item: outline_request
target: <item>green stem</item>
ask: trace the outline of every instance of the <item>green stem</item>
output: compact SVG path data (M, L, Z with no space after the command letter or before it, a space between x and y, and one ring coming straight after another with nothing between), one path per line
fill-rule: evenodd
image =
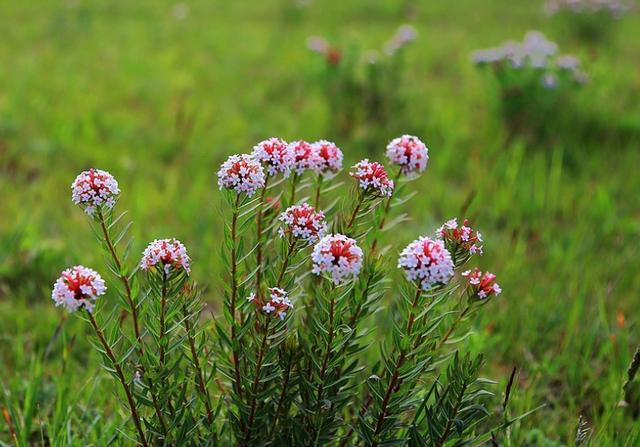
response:
M232 352L234 368L235 382L235 386L237 394L241 399L243 394L241 380L241 366L239 360L239 355L237 347L236 314L236 305L238 290L237 265L237 228L240 199L240 194L238 194L235 201L233 211L231 229L232 248L231 251L231 276L232 282L230 302L229 306L231 315L233 320L231 327L231 332Z
M391 196L387 198L381 219L376 235L371 248L371 253L375 253L377 246L379 233L383 231L385 226L386 218L390 209L391 204L394 197L393 193ZM402 167L397 172L394 178L394 194L398 186L398 182L401 176L402 172Z
M160 367L164 367L165 357L165 348L164 344L165 332L166 302L167 296L167 274L163 267L162 273L163 275L162 283L161 300L160 318L159 339L158 341L159 345L159 361Z
M250 445L250 442L252 434L252 429L255 416L255 412L257 405L257 395L260 382L260 376L262 364L267 347L269 329L271 318L268 318L264 328L264 333L256 364L254 381L252 386L251 397L250 410L248 422L245 428L245 438L244 445Z
M118 255L108 230L102 210L98 207L97 214L103 236L109 252L118 272L117 276L124 285L126 298L130 307L136 339L139 344L141 340L141 335L136 304L133 298L131 286L128 276L123 270L123 264ZM140 346L141 354L144 347Z
M442 348L453 332L462 319L467 315L471 307L468 305L463 311L459 313L456 319L452 325L447 331L436 347L436 351Z
M210 396L206 387L204 376L199 360L194 337L192 333L192 328L190 322L190 316L185 304L183 307L183 311L185 318L185 325L194 367L195 368L197 377L199 390L204 402L207 414L207 420L211 426L214 422L212 406Z
M357 201L350 218L347 224L346 229L347 230L351 229L356 220L364 199L364 193L360 193Z
M263 220L263 211L266 192L268 188L269 177L267 176L265 183L260 196L256 219L257 223L257 232L256 239L257 237L256 248L256 260L257 268L255 278L256 276L256 294L258 297L262 297L261 284L262 262L263 255L262 246Z
M109 359L124 390L130 409L133 421L137 431L140 442L144 447L148 447L148 445L137 410L133 395L125 377L122 367L116 358L110 346L105 337L103 332L99 327L91 312L87 311L88 318L102 345L108 358Z
M387 407L392 396L396 389L396 386L398 382L400 369L407 357L407 350L402 348L400 354L381 404L380 414L377 420L376 427L374 433L374 442L372 443L372 447L377 447L378 445L377 436L379 435L387 415ZM406 330L407 337L411 337L415 321L415 310L422 292L421 288L418 285L411 308Z
M324 178L320 173L319 176L317 180L317 183L315 195L314 208L317 210L319 210L321 194L322 187Z

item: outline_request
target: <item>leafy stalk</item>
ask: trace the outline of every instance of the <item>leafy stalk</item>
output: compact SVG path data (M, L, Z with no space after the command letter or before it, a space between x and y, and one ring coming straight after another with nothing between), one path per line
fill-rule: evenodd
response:
M137 431L140 443L145 447L149 447L146 438L133 396L131 389L125 377L121 364L117 359L105 337L103 332L99 327L92 313L88 311L86 313L93 328L100 341L111 364L124 390L129 406L132 418Z

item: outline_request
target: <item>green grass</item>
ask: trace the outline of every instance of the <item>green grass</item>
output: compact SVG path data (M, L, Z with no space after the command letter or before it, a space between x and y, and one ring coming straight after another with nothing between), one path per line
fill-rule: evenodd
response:
M73 317L59 326L63 314L49 299L51 283L65 266L79 263L105 270L83 213L71 203L69 185L78 172L93 165L114 173L124 191L118 208L130 210L137 254L151 238L174 236L184 241L194 261L194 273L213 309L220 307L221 198L215 183L216 166L230 153L248 151L255 142L273 135L313 140L332 135L326 99L318 82L318 57L306 49L306 37L323 34L333 42L377 48L403 23L413 23L421 35L407 51L405 80L397 89L409 101L399 120L428 143L431 158L427 173L415 184L420 191L407 207L413 218L405 232L387 238L397 248L468 208L467 214L486 236L486 253L480 264L498 273L504 292L477 321L471 348L488 353L485 375L505 382L513 365L519 366L518 386L512 398L512 413L546 405L513 429L513 445L571 445L580 413L593 425L594 445L639 445L640 429L623 408L617 408L626 368L640 339L637 312L639 301L640 163L640 17L622 19L607 44L585 46L541 12L541 2L489 1L434 1L410 7L404 1L316 1L300 9L293 0L254 2L192 1L185 20L174 19L174 2L35 1L0 3L0 233L0 370L6 398L0 406L10 412L14 429L38 444L46 432L60 445L106 444L123 418L110 391L113 387L84 336L86 328ZM562 51L578 53L591 79L560 118L570 123L555 143L540 148L507 139L497 115L492 80L469 63L471 50L522 37L528 29L539 29L559 44ZM336 141L345 151L347 165L365 154L355 141ZM0 421L0 440L12 444L5 417ZM380 159L386 141L380 141Z

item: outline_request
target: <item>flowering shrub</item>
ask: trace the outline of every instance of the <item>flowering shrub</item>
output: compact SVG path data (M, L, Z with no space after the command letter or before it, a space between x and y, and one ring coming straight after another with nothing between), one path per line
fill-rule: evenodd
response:
M399 27L393 35L379 48L364 51L355 45L339 46L331 43L323 37L317 36L310 37L307 42L308 49L321 56L320 79L328 111L328 129L336 134L336 138L354 140L367 149L372 157L376 156L377 145L388 133L401 130L405 125L399 119L405 107L405 100L400 88L405 69L404 54L407 48L417 37L417 31L413 26L405 24Z
M354 166L357 194L344 195L343 207L327 207L324 212L306 203L292 204L301 183L267 182L264 175L334 177L342 166L342 154L332 142L290 144L275 138L257 145L253 155L232 155L218 170L218 182L229 208L223 244L227 275L219 314L214 323L204 317L198 291L191 278L191 260L185 246L175 238L151 241L133 270L128 260L127 228L113 212L119 189L112 187L103 195L104 181L96 182L94 172L109 180L112 175L94 169L78 177L97 191L77 200L75 182L73 200L85 208L94 207L89 218L108 257L114 296L107 296L105 282L96 271L80 266L65 270L55 284L51 296L57 305L84 315L92 327L107 371L117 380L132 425L129 435L140 445L400 445L441 446L474 443L512 424L504 415L494 426L487 410L488 382L478 377L483 358L461 353L453 335L464 337L466 320L501 292L494 275L475 268L462 272L462 266L482 251L481 236L465 222L460 228L455 219L447 221L432 238L423 235L403 248L396 262L397 247L378 247L379 235L403 219L386 222L393 207L411 197L401 197L408 182L426 169L426 146L416 137L403 136L390 142L387 154L396 171L392 181L381 164L364 160ZM277 219L266 211L274 209L274 196L290 195L290 205ZM393 324L376 335L372 313L387 314ZM319 188L318 202L321 206L330 190ZM365 348L377 341L380 349L365 355ZM320 163L294 163L318 158Z
M548 14L561 20L567 27L572 32L580 38L590 42L595 42L603 39L609 36L611 32L615 27L615 22L632 10L634 5L632 0L547 0L545 4L545 10Z
M579 61L574 55L558 55L558 45L547 39L541 32L531 31L526 34L523 42L508 41L497 47L474 51L471 58L479 68L490 68L497 82L499 93L499 106L502 117L511 135L520 134L532 138L549 136L553 134L553 125L557 120L559 110L566 102L571 91L587 82L587 75L581 70Z

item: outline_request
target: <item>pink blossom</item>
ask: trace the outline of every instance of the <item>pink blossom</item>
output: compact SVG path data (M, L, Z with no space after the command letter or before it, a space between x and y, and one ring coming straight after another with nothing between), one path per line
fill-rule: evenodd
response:
M56 281L52 293L52 298L57 306L65 307L70 313L83 308L89 312L93 311L97 298L105 294L106 288L105 282L97 272L84 266L78 265L63 271L60 277Z
M144 251L140 266L141 270L149 270L156 266L161 269L167 274L180 269L184 270L188 274L190 274L190 260L185 247L179 240L173 238L169 239L155 240L150 243Z
M71 185L72 193L72 201L84 208L85 212L89 215L93 215L98 207L103 206L110 209L114 206L120 192L117 181L109 172L93 168L79 174Z

